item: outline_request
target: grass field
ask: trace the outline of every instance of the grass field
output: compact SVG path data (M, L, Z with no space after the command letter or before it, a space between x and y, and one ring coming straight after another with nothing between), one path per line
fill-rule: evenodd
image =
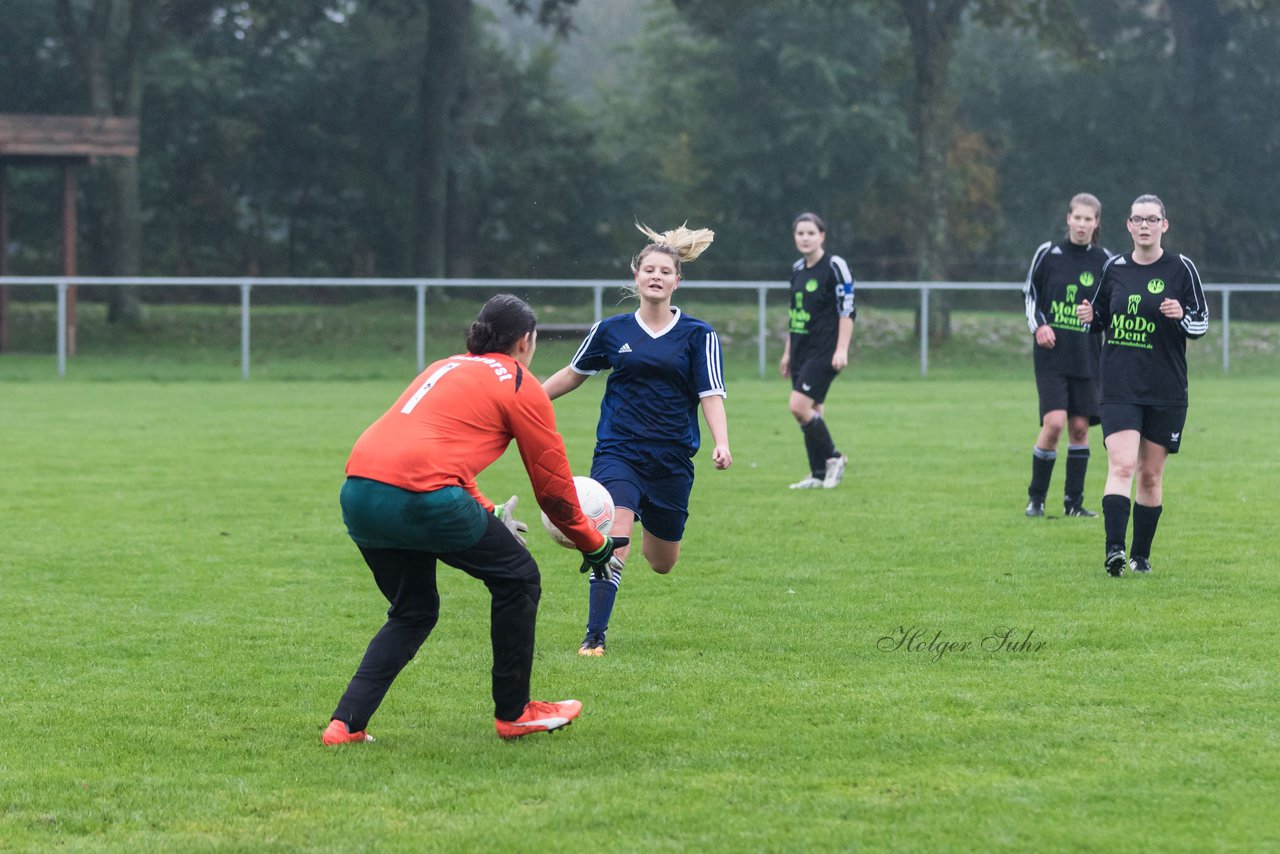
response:
M505 744L492 733L486 592L475 580L442 567L442 621L372 721L375 744L323 749L318 735L386 607L341 526L336 496L350 443L408 382L408 374L342 382L40 381L22 369L0 384L0 613L0 704L8 725L0 746L0 850L417 851L1278 850L1280 787L1280 588L1273 532L1280 379L1195 373L1184 452L1171 460L1152 577L1105 578L1101 520L1022 517L1034 425L1034 389L1024 360L1019 373L895 382L853 372L835 387L827 417L854 463L840 491L788 492L804 464L782 381L756 381L742 365L729 376L733 469L716 473L702 455L681 565L667 578L632 567L622 588L606 659L578 657L587 589L571 554L537 534L530 542L544 574L533 693L584 701L583 717L565 732ZM556 404L575 470L588 468L599 380ZM533 524L531 489L512 453L481 478L491 497L518 494ZM1097 433L1087 503L1097 508L1106 463ZM559 367L539 349L541 372Z

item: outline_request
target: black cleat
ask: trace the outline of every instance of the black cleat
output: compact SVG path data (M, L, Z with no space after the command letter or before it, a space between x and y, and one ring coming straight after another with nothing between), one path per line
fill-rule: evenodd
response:
M1134 573L1149 574L1151 571L1151 566L1148 557L1134 556L1129 563L1130 568Z
M588 631L579 649L579 654L583 656L597 657L601 657L605 655L605 636L604 632L598 632Z
M1122 548L1106 552L1105 568L1108 575L1112 577L1122 577L1126 561L1125 554Z
M1028 504L1025 511L1025 515L1028 517L1039 517L1044 516L1044 502L1032 500Z
M1095 512L1084 508L1082 504L1068 504L1064 506L1064 515L1068 517L1096 517L1099 515Z

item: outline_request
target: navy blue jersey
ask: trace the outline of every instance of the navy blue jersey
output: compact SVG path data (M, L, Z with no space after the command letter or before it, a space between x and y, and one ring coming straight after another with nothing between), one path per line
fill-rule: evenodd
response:
M845 260L839 256L825 253L812 267L807 266L803 257L792 264L789 310L789 328L792 361L800 363L803 351L831 354L837 345L839 320L844 317L856 318L856 311L853 276Z
M1031 264L1023 289L1028 325L1033 334L1040 325L1048 325L1055 331L1055 346L1051 348L1033 346L1036 376L1091 378L1097 377L1099 357L1099 338L1087 334L1075 314L1075 308L1101 279L1102 269L1110 254L1102 247L1090 245L1080 246L1067 240L1057 244L1046 242L1038 248Z
M1187 399L1186 339L1202 337L1207 331L1209 314L1199 275L1193 263L1187 257L1167 251L1152 264L1138 264L1130 254L1115 256L1107 262L1097 288L1087 294L1095 314L1088 331L1104 334L1101 360L1102 402L1150 405L1186 405ZM1179 321L1161 315L1159 304L1168 297L1181 302L1185 314Z
M611 368L602 401L597 433L598 443L637 441L680 445L692 456L701 444L697 412L701 397L725 394L719 337L708 323L687 316L673 306L671 323L659 332L651 332L634 314L616 315L593 325L569 365L577 373L589 375Z

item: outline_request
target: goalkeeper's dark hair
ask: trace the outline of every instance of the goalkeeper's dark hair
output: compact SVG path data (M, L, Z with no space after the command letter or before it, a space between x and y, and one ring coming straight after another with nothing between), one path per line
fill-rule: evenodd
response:
M521 299L511 294L499 294L488 300L469 329L466 340L467 352L476 355L493 352L510 353L517 342L526 334L535 330L537 318L531 307Z

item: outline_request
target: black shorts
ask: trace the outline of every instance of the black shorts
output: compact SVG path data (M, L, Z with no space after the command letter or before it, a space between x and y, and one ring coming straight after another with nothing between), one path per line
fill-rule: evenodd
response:
M823 403L833 381L839 373L831 367L831 356L833 351L829 351L820 356L813 353L803 354L799 361L793 360L790 367L793 390L805 395L813 400L816 405Z
M1049 411L1066 410L1069 416L1086 416L1092 426L1100 423L1099 410L1100 382L1095 378L1090 378L1036 375L1036 382L1039 399L1040 420L1042 425L1044 417Z
M1187 405L1170 406L1114 403L1101 405L1101 417L1104 439L1113 433L1125 430L1137 430L1143 438L1167 448L1170 454L1178 453L1187 411Z

